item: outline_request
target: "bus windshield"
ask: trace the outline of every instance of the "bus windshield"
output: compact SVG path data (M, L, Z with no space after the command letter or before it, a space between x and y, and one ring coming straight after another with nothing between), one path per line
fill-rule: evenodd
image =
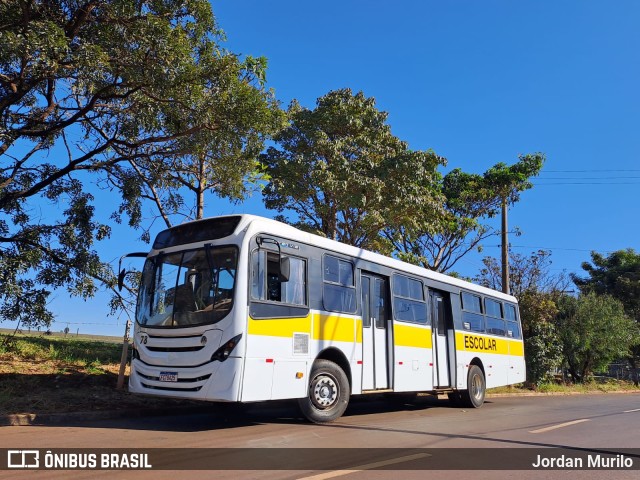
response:
M143 271L138 301L136 319L139 324L144 326L181 328L216 323L226 316L232 308L236 275L238 252L236 247L211 247L207 245L203 248L159 255L147 259Z

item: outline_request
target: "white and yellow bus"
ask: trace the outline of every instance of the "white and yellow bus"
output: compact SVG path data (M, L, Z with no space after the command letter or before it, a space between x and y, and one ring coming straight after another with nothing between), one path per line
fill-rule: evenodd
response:
M160 232L146 258L138 297L129 388L133 393L224 402L252 402L279 399L298 399L303 413L312 423L332 422L343 414L352 395L380 392L416 392L447 393L452 402L478 408L483 404L486 389L525 381L524 348L516 298L387 257L298 230L286 224L251 215L215 217L188 223Z

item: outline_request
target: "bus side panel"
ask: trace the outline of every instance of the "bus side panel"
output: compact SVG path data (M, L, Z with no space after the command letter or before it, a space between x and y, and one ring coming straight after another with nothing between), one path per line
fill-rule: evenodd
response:
M394 340L395 344L394 381L393 389L397 392L418 391L433 390L433 371L434 365L432 345L432 329L426 326L406 324L394 322Z
M362 363L363 357L362 344L362 319L353 315L327 312L322 311L314 314L312 341L312 355L314 359L322 352L328 349L336 349L344 355L350 367L350 372L345 372L351 379L351 394L358 394L362 393Z
M245 360L244 372L242 384L242 394L241 401L246 402L266 400L271 399L271 392L273 380L273 372L274 362L268 362L263 358L251 358L247 357Z
M271 399L281 399L300 398L305 397L307 393L308 375L308 362L301 360L278 360L274 362L273 380L271 394Z
M297 345L294 339L303 337L307 339L307 346L311 330L312 320L312 314L305 317L295 318L254 319L249 316L247 334L247 355L245 359L245 369L242 384L242 402L287 398L296 398L305 396L308 371L307 361L309 356L308 350L296 352ZM297 372L302 372L302 377L298 378Z
M242 385L242 401L254 401L305 397L310 379L309 375L314 359L324 350L331 348L341 351L352 368L350 372L344 372L352 377L352 393L360 393L361 377L361 370L353 367L361 357L361 320L355 317L321 312L312 312L305 318L257 319L249 318L248 325L247 348L248 355L245 360L245 369Z
M486 387L489 388L506 385L510 382L508 378L508 372L510 369L510 343L508 339L499 337L473 333L469 332L456 332L456 340L458 359L458 375L457 388L462 389L466 389L468 367L473 358L479 358L482 363L485 373Z
M508 384L523 383L526 379L526 369L524 353L524 344L522 340L511 340L509 343L510 352L509 363L510 361L508 376Z

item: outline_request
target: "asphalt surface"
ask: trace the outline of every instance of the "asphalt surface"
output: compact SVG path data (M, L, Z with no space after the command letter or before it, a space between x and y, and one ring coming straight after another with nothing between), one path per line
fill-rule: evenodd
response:
M640 448L640 394L598 394L569 396L493 397L479 410L451 408L446 400L422 397L413 402L392 401L383 397L363 398L352 402L345 415L333 424L322 426L309 424L301 418L294 402L278 402L249 405L211 405L209 411L191 412L182 411L162 416L141 416L107 419L71 417L54 425L20 427L10 426L0 428L0 448L80 449L91 448L165 449L159 465L179 468L210 467L211 456L220 455L218 465L226 465L224 470L215 471L215 478L307 478L315 480L344 476L353 479L397 477L390 470L375 470L378 461L393 461L384 468L399 468L403 478L424 478L429 472L431 449L445 452L463 448L459 465L462 470L438 471L438 478L513 478L512 472L495 470L525 449L567 449L572 452L617 451ZM177 473L165 470L141 471L59 471L6 472L13 478L170 478L175 479ZM589 470L518 471L517 478L639 478L639 470ZM178 478L213 478L211 471L186 470L180 473ZM281 471L272 465L265 467L265 451L272 457L285 454ZM474 458L475 451L492 457L490 468L473 468L473 461L483 464L483 458ZM246 456L230 466L227 448L234 448ZM317 461L327 455L326 468L321 468ZM303 457L310 452L314 454L313 463ZM346 470L331 468L338 464L349 466Z
M284 406L292 411L297 410L294 401L283 401L279 402L267 402L256 404L220 404L204 402L188 402L183 406L140 408L115 408L111 410L79 411L56 413L23 413L0 415L0 426L59 425L69 423L130 418L165 416L180 414L207 413L220 411L224 415L231 414L236 411L240 412L253 411L276 412ZM350 410L354 409L364 401L370 404L379 400L384 400L383 409L388 409L390 405L404 405L410 407L423 406L440 401L445 405L449 405L445 396L435 397L429 395L421 396L411 405L405 397L401 397L399 401L394 401L394 395L386 396L373 396L356 397L352 400ZM542 393L531 392L512 394L487 394L486 398L489 403L493 399L502 398L547 397L552 396L556 397L586 395L582 393ZM640 392L628 391L608 392L608 394L640 394ZM600 395L600 392L592 395Z

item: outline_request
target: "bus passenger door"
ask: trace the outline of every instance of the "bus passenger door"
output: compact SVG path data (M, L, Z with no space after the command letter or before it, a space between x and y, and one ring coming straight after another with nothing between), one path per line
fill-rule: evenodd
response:
M388 282L385 278L369 274L363 274L361 279L362 295L362 320L363 332L362 336L363 358L363 369L362 390L387 389L389 384L388 377L387 333L388 303Z
M449 362L447 338L447 311L443 294L434 291L430 291L430 300L431 322L433 330L433 346L435 366L433 383L435 387L446 387L450 386L449 370Z

